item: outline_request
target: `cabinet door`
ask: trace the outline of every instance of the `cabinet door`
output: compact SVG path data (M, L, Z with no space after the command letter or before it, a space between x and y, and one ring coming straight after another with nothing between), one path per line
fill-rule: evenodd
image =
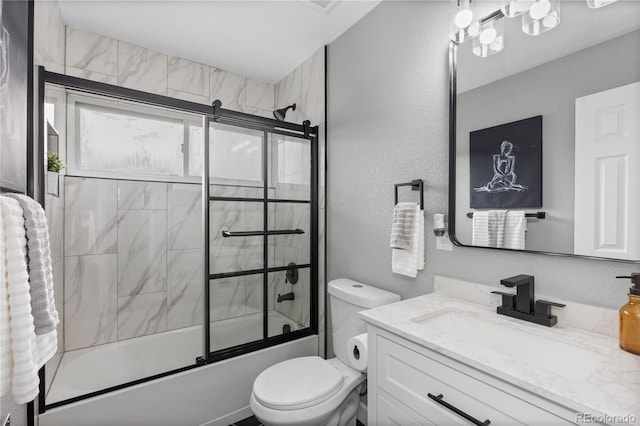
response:
M376 345L377 387L381 390L400 401L416 413L438 425L466 425L470 423L464 417L469 416L480 422L490 421L491 425L502 426L529 425L565 425L567 421L532 404L453 368L378 335Z
M376 395L377 403L377 425L382 426L418 426L422 425L437 426L437 425L414 413L410 414L405 410L399 408L380 395Z

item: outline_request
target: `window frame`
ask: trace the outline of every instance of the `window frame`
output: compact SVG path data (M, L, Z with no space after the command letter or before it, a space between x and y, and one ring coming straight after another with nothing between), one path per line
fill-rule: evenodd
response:
M200 184L202 180L201 176L189 175L189 126L202 127L201 115L178 112L149 105L141 105L122 100L107 99L102 96L67 90L67 135L66 152L67 174L72 176L96 178L140 181ZM146 118L164 120L172 122L181 122L183 126L183 137L181 145L183 176L169 175L153 175L141 173L98 171L80 169L79 116L81 105L86 105L95 110L101 110ZM221 185L251 187L263 187L262 180L258 181L210 176L210 185ZM264 137L262 142L267 144L271 160L268 171L273 186L277 185L277 178L272 171L277 169L277 150L273 149Z

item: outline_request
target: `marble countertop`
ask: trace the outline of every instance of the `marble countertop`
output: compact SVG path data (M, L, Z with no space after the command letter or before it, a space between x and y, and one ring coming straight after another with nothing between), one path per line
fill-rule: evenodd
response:
M407 339L417 344L454 359L524 389L547 398L576 412L598 415L619 416L634 415L637 423L640 418L640 357L623 351L618 346L618 338L564 326L560 324L550 328L496 314L495 307L470 302L438 293L434 293L359 312L364 321ZM604 360L590 371L578 377L564 377L558 374L559 364L573 361L550 356L553 364L546 368L528 363L497 351L493 351L448 335L413 321L451 311L459 312L478 319L569 344L602 354Z

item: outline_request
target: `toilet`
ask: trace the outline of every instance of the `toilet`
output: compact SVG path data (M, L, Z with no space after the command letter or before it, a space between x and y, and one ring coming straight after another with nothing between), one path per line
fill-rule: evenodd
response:
M365 325L358 315L359 311L399 301L399 295L347 279L337 279L328 283L329 304L331 309L332 341L336 358L326 360L316 356L301 357L283 361L264 370L254 381L250 402L250 406L255 416L266 426L289 425L332 425L355 425L361 392L365 382L366 375L351 366L347 354L347 343L351 337L367 332Z

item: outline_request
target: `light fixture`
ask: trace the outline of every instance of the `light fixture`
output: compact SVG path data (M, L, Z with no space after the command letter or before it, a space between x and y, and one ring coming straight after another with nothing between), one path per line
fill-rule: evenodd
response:
M536 36L557 27L560 23L560 0L501 0L501 9L482 19L473 21L474 15L471 9L471 0L456 0L451 2L455 7L455 16L451 23L451 39L458 43L462 43L468 38L473 39L472 53L481 57L487 57L499 52L504 49L504 19L521 16L523 32L529 35ZM600 8L615 2L619 0L586 0L588 7L595 9Z
M512 18L523 14L524 13L529 11L531 7L535 0L503 0L501 8L501 11L505 17Z
M534 36L541 34L554 28L560 24L560 2L557 0L537 0L531 7L528 13L522 15L522 29L524 33Z
M467 34L470 38L474 38L478 36L480 33L480 22L478 21L474 21L476 22L472 22L466 30Z
M529 14L530 18L535 20L539 20L546 16L551 10L551 5L550 0L536 0L531 6L529 10Z
M464 29L468 27L472 23L473 19L473 13L470 7L471 0L458 0L458 10L454 18L454 23L458 29Z
M588 7L595 9L603 7L612 3L616 2L618 0L586 0Z
M453 14L453 18L451 21L451 27L450 32L452 40L458 43L463 43L467 37L467 30L473 21L473 12L471 9L471 0L457 0L452 2L451 2L455 7Z
M472 52L479 57L488 57L501 51L504 47L504 18L495 18L490 20L480 23L478 37L474 38L472 48Z

